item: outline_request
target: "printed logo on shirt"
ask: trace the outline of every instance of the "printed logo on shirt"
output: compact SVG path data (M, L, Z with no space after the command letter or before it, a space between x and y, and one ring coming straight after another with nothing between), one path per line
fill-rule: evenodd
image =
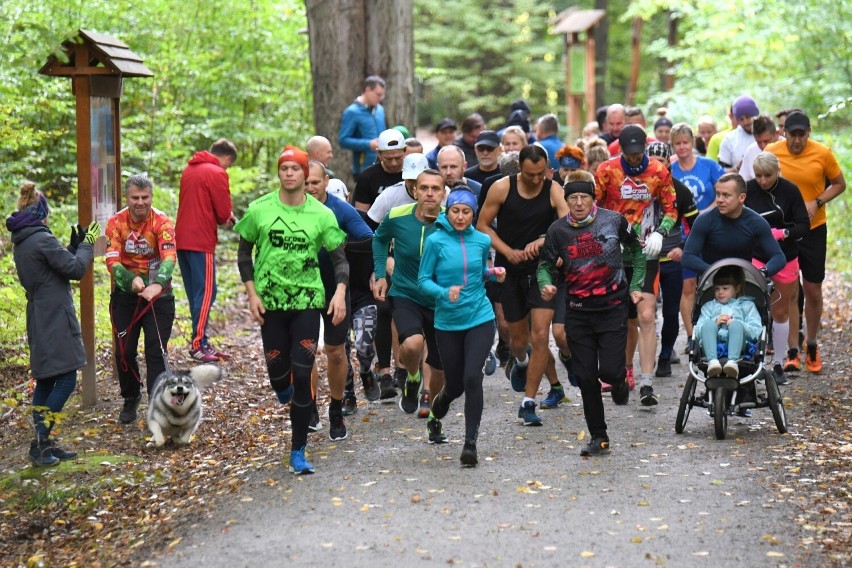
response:
M639 201L649 201L653 198L652 193L647 184L643 182L638 182L628 176L622 183L620 188L621 198Z
M279 217L272 223L268 233L268 237L269 241L272 246L286 251L301 250L305 250L309 244L310 240L307 233L297 227L293 228Z
M148 256L156 253L155 249L151 247L147 240L143 235L133 232L131 232L128 236L125 242L125 252L128 254L133 254L141 256Z
M568 246L566 250L570 259L576 259L594 257L603 254L603 244L596 239L591 233L585 233L576 238L576 244Z

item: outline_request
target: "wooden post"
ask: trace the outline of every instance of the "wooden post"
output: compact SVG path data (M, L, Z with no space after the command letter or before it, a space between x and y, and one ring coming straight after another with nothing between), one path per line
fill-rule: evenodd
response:
M78 191L78 220L81 225L86 226L92 221L91 126L90 91L90 80L88 75L77 75L72 78L76 99L76 117L77 131L76 135ZM86 365L82 370L82 406L87 407L93 406L96 401L95 323L93 269L91 265L80 283L80 316L83 342L87 360ZM88 47L84 44L75 46L75 62L88 62Z
M579 125L578 139L582 134L582 130L588 122L595 120L596 106L596 50L593 27L586 32L586 63L585 74L586 78L585 99L585 104L586 110L583 124Z

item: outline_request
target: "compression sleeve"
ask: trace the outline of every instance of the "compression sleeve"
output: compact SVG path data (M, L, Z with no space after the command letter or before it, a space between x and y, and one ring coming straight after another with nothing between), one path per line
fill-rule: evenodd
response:
M242 237L240 237L238 248L238 268L242 282L254 281L254 274L252 254L254 247L254 243Z
M340 246L333 250L328 251L333 265L335 282L337 284L343 284L348 287L349 285L349 265L345 254L345 250L343 246Z

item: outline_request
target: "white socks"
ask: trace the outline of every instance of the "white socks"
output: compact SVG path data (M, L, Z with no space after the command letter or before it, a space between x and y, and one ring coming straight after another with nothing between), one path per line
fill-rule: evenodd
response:
M772 346L774 350L774 361L778 363L783 362L787 352L788 339L790 324L789 326L789 320L783 323L773 322L772 327L773 337Z

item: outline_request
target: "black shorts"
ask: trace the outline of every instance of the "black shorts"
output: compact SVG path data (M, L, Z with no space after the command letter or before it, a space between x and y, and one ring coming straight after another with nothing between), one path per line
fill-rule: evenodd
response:
M657 296L659 288L659 259L655 259L646 261L646 273L642 288L643 293L651 294ZM634 319L638 318L637 305L628 299L628 319ZM633 266L624 266L628 287L632 279L633 271Z
M327 314L332 296L328 296L326 303L322 311L323 331L323 340L325 344L332 346L337 346L345 343L350 328L351 308L351 304L349 291L347 289L346 296L346 317L337 325L332 324L333 314Z
M498 282L494 281L487 280L485 283L486 296L492 304L499 303L501 302L500 296L501 292L501 288L502 284Z
M825 278L825 269L827 250L827 225L823 224L813 229L798 242L798 258L800 270L803 280L812 283L821 284Z
M442 370L442 366L435 336L434 319L434 310L422 306L406 298L389 296L393 321L397 329L398 340L400 345L408 338L415 335L424 335L428 350L426 363L437 370Z
M541 293L534 273L529 274L507 274L505 280L502 284L500 297L505 319L508 323L514 323L523 320L529 313L530 309L539 308L553 310L556 304L556 300L544 301L541 297Z

